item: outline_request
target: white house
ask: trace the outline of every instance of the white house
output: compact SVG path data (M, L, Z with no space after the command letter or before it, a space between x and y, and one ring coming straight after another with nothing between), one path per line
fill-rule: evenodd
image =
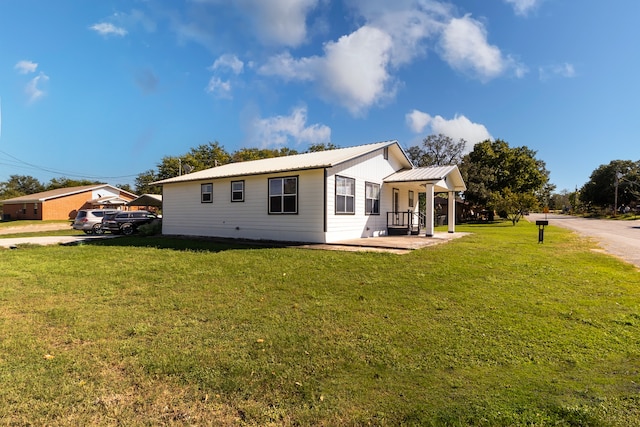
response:
M449 233L455 231L455 193L466 189L457 166L415 168L396 140L325 151L228 164L156 182L163 186L163 234L285 241L326 243L349 239L395 234L422 233L432 237L434 230L433 193L448 192ZM421 230L418 197L419 192L426 192L427 207Z

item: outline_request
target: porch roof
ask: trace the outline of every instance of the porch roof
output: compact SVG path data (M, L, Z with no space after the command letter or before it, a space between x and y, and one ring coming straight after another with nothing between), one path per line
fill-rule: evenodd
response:
M411 183L421 185L429 183L434 184L437 191L462 191L467 190L460 172L456 165L442 166L424 167L401 170L392 174L384 179L384 183Z

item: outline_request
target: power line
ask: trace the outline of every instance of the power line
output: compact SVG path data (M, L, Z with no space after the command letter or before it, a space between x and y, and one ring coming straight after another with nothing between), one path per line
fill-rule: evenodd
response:
M20 159L0 149L0 153L15 161L12 163L0 163L9 166L25 168L54 174L77 178L94 179L116 179L136 177L138 176L138 174L115 176L99 176L62 171L47 167L33 164Z

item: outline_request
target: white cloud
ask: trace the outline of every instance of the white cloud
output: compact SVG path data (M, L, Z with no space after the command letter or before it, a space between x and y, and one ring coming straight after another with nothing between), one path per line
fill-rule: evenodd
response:
M104 36L115 35L120 36L124 36L127 34L127 30L121 27L118 27L110 23L102 22L104 23L98 23L91 26L89 28Z
M264 75L268 75L277 76L287 81L291 81L295 80L302 81L314 81L318 76L317 68L321 65L323 58L315 56L297 59L292 56L289 52L286 52L269 58L265 64L258 68L258 72Z
M493 138L484 125L472 122L463 115L457 115L452 119L448 120L438 115L434 117L418 110L414 110L405 116L409 127L416 133L422 133L428 126L431 131L426 133L433 134L443 134L450 137L456 141L462 138L467 142L466 151L471 151L474 145L479 142Z
M487 32L483 24L467 15L463 17L451 19L443 32L440 44L443 57L452 68L462 72L469 73L483 81L487 81L501 75L510 67L515 67L514 61L509 58L505 58L498 47L489 44L487 40Z
M205 90L209 93L216 95L222 98L231 98L231 85L230 81L223 81L215 76L210 79L208 84Z
M25 91L28 97L29 103L35 102L36 101L45 95L45 91L40 87L45 84L49 81L49 77L41 71L39 75L30 80L26 86Z
M287 116L278 116L267 118L258 118L253 120L250 126L251 142L263 147L272 146L280 147L288 145L290 141L300 144L313 144L330 142L331 134L331 129L325 125L315 124L307 126L307 107L298 107L292 111L291 115Z
M315 56L298 59L293 58L288 52L272 58L258 70L263 74L280 76L286 80L313 81L319 86L321 96L336 101L355 115L362 114L365 110L383 99L393 96L393 88L389 86L392 79L388 70L392 43L391 38L384 32L374 27L364 26L350 34L342 37L337 41L325 43L323 56Z
M429 114L414 109L409 113L405 116L407 124L411 130L415 133L422 133L426 126L430 123L432 118Z
M236 56L231 54L224 54L215 60L213 64L210 68L211 70L226 69L230 69L235 75L239 74L243 72L244 63Z
M554 77L572 78L576 76L576 72L574 66L569 63L565 63L561 64L549 66L539 68L539 72L540 80L544 81Z
M426 54L428 46L426 42L431 38L438 35L442 30L444 23L449 20L451 15L450 5L436 1L422 0L396 0L392 2L385 0L370 0L365 2L357 0L347 0L350 5L365 21L367 25L375 27L387 33L391 38L393 44L390 54L392 64L397 67L411 62L416 58Z
M250 18L254 24L259 37L262 42L266 44L281 45L294 47L300 45L305 41L307 34L306 18L308 13L315 8L319 0L238 0L239 6Z
M38 66L38 64L32 61L26 60L21 60L13 67L21 74L26 74L35 72Z
M387 69L389 65L392 43L391 39L385 32L373 27L363 26L350 35L341 37L336 43L326 43L325 48L325 58L322 73L322 85L344 106L353 114L358 114L382 99L394 95L389 87L391 77Z
M512 5L516 14L522 16L528 15L528 12L535 8L542 0L505 0L507 3Z

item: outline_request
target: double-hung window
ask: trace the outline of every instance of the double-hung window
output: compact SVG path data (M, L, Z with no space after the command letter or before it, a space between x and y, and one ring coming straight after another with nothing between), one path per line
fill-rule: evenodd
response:
M338 176L336 176L336 206L335 208L336 214L355 214L355 179Z
M365 187L365 214L370 215L380 215L380 185L378 184L366 182Z
M231 184L231 202L243 202L244 200L244 181L232 181Z
M208 183L206 184L201 184L201 203L212 203L212 183Z
M277 178L271 178L268 180L269 190L269 214L298 214L298 208L297 198L298 188L298 177L281 177Z

